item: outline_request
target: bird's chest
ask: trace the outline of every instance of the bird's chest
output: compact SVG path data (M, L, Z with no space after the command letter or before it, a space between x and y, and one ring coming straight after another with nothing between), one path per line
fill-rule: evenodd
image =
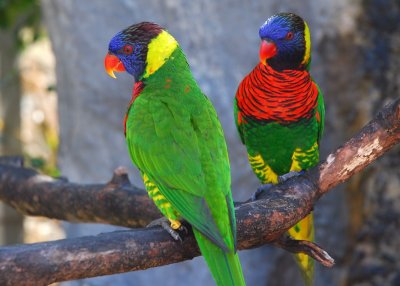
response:
M130 112L135 101L139 96L143 90L144 88L144 83L141 81L139 81L135 83L134 86L132 93L131 99L128 105L128 106L124 119L123 123L124 127L124 133L126 137L127 126L127 122L130 115Z
M130 145L132 145L136 148L144 150L149 150L155 146L171 139L175 133L174 130L181 130L181 132L187 129L190 122L190 115L187 109L179 104L179 102L166 98L162 98L156 95L149 96L144 93L136 99L128 110L126 124L126 137Z
M254 120L278 122L284 124L293 123L305 118L310 118L314 115L314 111L317 104L318 92L318 88L306 71L292 71L278 72L258 66L244 79L239 88L237 95L238 106L242 118L250 118Z
M134 143L140 147L145 146L146 142L150 142L156 136L155 131L155 127L158 122L154 122L157 117L153 112L153 108L148 100L140 100L138 99L133 102L128 109L125 118L125 134L126 138L131 144Z
M138 98L131 106L128 111L126 116L125 127L126 130L125 137L129 153L133 162L139 169L143 171L144 162L145 158L151 155L156 155L157 151L157 144L160 144L161 140L157 137L157 133L155 130L155 124L153 116L151 112L151 105L145 101L141 100Z

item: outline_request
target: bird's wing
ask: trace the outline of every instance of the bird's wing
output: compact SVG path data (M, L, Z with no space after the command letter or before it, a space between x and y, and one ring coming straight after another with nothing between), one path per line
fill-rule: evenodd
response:
M214 142L207 137L212 138L221 126L215 124L216 119L210 118L210 113L207 107L201 106L192 107L188 106L182 106L173 101L164 100L151 101L150 111L140 119L142 121L129 127L129 116L128 121L127 137L128 145L133 161L158 187L160 191L172 205L190 224L223 249L228 249L219 229L212 215L211 206L206 202L205 197L210 188L215 187L214 192L218 192L220 187L213 183L220 169L227 169L229 174L229 163L226 152L222 150L225 142ZM226 175L219 181L229 186L230 176ZM208 127L208 131L204 132L204 125ZM220 130L222 136L219 141L223 140L222 130ZM214 159L207 161L210 156ZM222 158L225 154L226 158Z
M239 110L237 102L237 98L235 98L234 105L234 114L235 122L237 129L238 132L242 143L245 144L244 139L243 130L242 132L242 127L243 121L241 112ZM241 92L239 90L239 88L237 92Z
M322 137L324 131L325 113L325 108L323 95L320 89L317 84L318 90L318 97L317 101L318 101L317 109L318 115L317 114L318 128L318 145Z

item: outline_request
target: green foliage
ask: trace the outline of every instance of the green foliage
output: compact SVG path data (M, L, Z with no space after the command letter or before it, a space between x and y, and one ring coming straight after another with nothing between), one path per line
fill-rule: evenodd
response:
M34 26L40 19L40 8L38 0L0 0L0 28L6 29L9 28L17 22L19 16L26 15L24 20L24 24L30 26Z
M24 43L23 39L21 39L20 31L25 28L29 28L33 32L32 41L34 41L39 38L41 30L40 26L41 20L41 15L40 4L39 0L0 0L0 29L7 30L11 30L15 33L16 37L15 39L19 47L22 47Z

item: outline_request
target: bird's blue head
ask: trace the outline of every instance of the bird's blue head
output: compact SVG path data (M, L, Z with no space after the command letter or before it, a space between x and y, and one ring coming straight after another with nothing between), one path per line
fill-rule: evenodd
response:
M279 71L289 69L301 70L306 68L310 60L310 35L308 26L302 18L292 13L280 13L271 17L260 27L259 34L261 39L260 56L260 60L263 64L267 64L274 69Z
M115 77L114 72L120 72L125 71L134 76L136 80L140 80L144 77L146 77L155 72L168 58L172 52L177 47L177 43L174 38L159 25L151 22L143 22L132 25L118 33L112 38L109 44L108 51L104 62L106 71L110 76Z

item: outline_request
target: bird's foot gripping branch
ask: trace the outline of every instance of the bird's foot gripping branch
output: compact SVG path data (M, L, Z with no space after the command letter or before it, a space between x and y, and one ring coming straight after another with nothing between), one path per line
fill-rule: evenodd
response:
M0 285L45 285L55 282L132 271L174 263L190 259L200 254L192 234L186 236L182 243L174 241L162 228L142 228L161 215L144 191L131 185L123 168L117 169L111 181L105 184L82 185L39 175L36 171L22 167L19 159L3 158L0 162L0 200L26 215L42 216L76 222L98 222L137 228L132 230L106 233L99 235L32 244L10 246L0 248ZM386 107L356 135L330 155L320 164L303 175L289 180L260 195L259 200L238 205L236 209L238 248L243 249L253 248L269 243L293 252L305 252L321 262L330 265L328 256L315 245L293 241L282 235L291 227L310 212L318 199L332 188L350 178L400 142L400 99Z

